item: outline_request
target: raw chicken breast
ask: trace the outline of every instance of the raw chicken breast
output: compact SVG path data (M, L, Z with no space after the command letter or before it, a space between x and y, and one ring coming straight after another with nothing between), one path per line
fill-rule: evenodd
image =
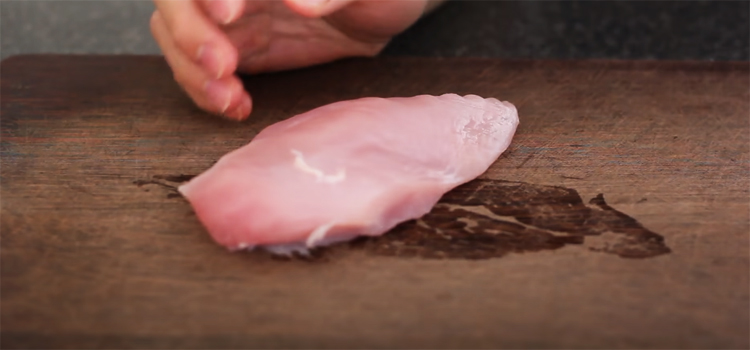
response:
M179 188L216 242L231 249L241 249L262 246L275 253L307 252L308 248L349 240L359 235L381 235L401 222L427 214L445 192L482 174L509 145L519 122L516 108L510 103L472 95L447 94L438 97L425 95L408 98L366 98L330 104L274 124L261 131L249 144L224 156L211 168Z

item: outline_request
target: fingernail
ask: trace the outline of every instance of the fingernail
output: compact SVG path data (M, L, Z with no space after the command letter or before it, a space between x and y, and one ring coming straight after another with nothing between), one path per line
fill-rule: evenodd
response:
M221 1L218 7L218 12L219 19L222 24L226 25L230 23L236 19L239 7L237 5L236 1Z
M241 121L247 118L250 112L251 108L251 101L248 95L243 94L241 103L233 110L233 112L226 116L234 120Z
M329 1L330 0L307 0L305 1L305 5L309 8L317 10L321 10Z
M242 99L242 101L238 110L237 120L242 120L248 117L251 111L252 107L252 102L250 98L247 94L243 94Z
M304 16L312 17L316 17L320 15L330 0L291 0L295 3L295 7L299 9Z
M219 78L223 75L224 68L221 62L221 60L216 50L213 46L209 44L205 44L200 46L197 53L198 61L202 66L208 70L209 74L213 75L215 78Z
M220 81L214 80L206 82L204 89L207 95L213 104L217 107L220 114L224 114L227 110L231 102L231 93L229 87L225 84Z

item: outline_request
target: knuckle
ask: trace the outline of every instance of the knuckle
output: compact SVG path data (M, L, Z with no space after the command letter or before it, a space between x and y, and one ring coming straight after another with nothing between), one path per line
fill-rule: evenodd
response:
M198 49L194 46L193 34L194 32L189 22L182 20L178 20L172 24L171 31L172 36L174 41L180 49L187 53L192 53Z

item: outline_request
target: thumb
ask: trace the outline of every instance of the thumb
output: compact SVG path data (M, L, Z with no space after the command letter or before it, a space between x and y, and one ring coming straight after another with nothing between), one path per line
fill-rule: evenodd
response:
M295 12L303 16L314 18L326 16L331 14L345 7L356 0L285 0L286 5Z

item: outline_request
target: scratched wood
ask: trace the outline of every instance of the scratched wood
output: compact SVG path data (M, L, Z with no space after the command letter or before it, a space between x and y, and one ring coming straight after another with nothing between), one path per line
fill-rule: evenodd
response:
M749 63L631 62L517 62L476 59L359 59L285 73L247 77L246 84L256 100L252 118L242 124L212 118L193 107L175 85L165 63L159 57L23 56L2 61L1 89L0 323L3 348L501 348L747 348L750 326L748 233L750 229ZM489 95L515 103L522 121L510 150L480 179L499 190L526 185L540 201L558 192L583 204L602 193L607 205L591 200L603 214L637 224L662 237L668 249L648 257L635 258L598 251L587 244L568 244L545 249L511 249L493 258L433 257L365 249L370 242L333 247L320 258L283 260L258 253L229 253L213 243L197 221L187 202L172 193L174 176L200 173L225 153L247 143L260 129L286 117L335 101L365 96L403 96L448 93ZM474 188L470 195L490 200L491 191ZM452 203L468 200L457 194Z

